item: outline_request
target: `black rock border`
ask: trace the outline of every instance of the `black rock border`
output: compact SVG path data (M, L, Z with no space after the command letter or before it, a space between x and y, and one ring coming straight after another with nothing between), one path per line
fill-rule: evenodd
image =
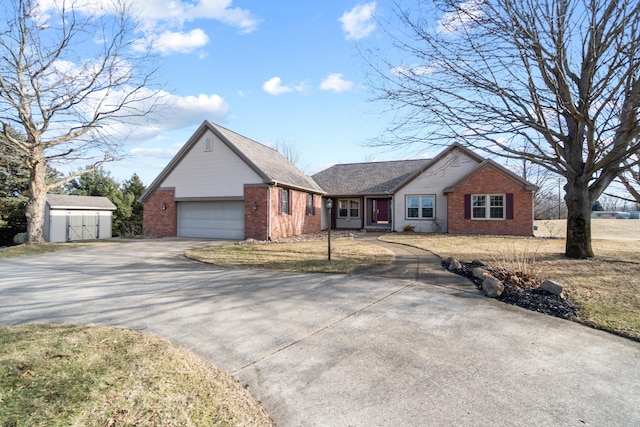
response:
M576 305L571 299L552 294L538 287L526 288L515 286L507 280L502 282L505 287L503 293L496 299L505 303L560 318L573 321L577 319L579 311ZM473 269L480 266L490 272L492 271L491 267L470 263L460 262L462 267L458 269L450 270L449 271L464 277L472 281L477 288L482 291L482 284L483 280L476 278L473 274ZM443 268L447 268L445 261L442 261Z

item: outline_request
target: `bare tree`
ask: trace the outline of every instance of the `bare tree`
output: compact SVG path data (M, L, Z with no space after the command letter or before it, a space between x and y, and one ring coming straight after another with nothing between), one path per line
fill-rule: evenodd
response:
M635 158L630 158L629 163L633 166L630 166L618 177L625 188L633 198L633 200L627 199L629 201L635 201L636 205L640 205L640 154L636 154Z
M448 144L453 140L467 144L470 148L506 158L525 159L563 177L568 216L565 255L574 258L592 257L590 211L594 201L623 170L638 164L632 157L640 150L638 118L640 99L640 2L632 0L471 0L461 3L454 0L420 1L407 10L396 4L401 31L385 25L396 49L362 52L372 71L370 83L378 99L389 103L398 113L389 128L390 139L379 140L378 144ZM401 62L388 55L400 55Z
M297 147L294 141L285 139L283 139L275 143L275 150L284 156L287 160L298 168L303 171L306 169L306 165L301 164L302 158L301 153Z
M45 183L46 166L52 162L59 163L92 159L93 165L79 174L91 171L100 164L114 159L120 145L114 137L115 127L126 128L147 114L154 106L155 93L149 86L154 73L148 53L134 49L135 23L131 18L127 4L114 0L111 4L92 9L99 4L72 0L54 0L45 11L36 0L7 0L2 3L3 18L0 23L0 119L3 141L25 158L30 176L27 209L27 244L44 242L44 211L47 191L61 183ZM17 139L10 129L17 129L23 137ZM70 175L65 181L76 178Z

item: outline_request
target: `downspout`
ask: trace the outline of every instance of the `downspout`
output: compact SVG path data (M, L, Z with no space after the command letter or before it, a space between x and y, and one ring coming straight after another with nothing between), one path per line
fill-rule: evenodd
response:
M271 242L271 216L272 194L272 187L270 184L268 187L268 199L267 212L268 216L267 219L267 240Z

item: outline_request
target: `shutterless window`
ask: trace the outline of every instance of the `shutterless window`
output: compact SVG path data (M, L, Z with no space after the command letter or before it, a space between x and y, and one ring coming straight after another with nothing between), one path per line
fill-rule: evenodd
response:
M346 218L348 215L348 211L349 201L347 200L339 200L338 203L338 216L342 218Z
M433 219L435 216L435 196L431 195L412 195L406 197L406 218L429 219Z
M360 202L357 200L351 200L350 203L350 217L354 218L358 218L360 215Z
M338 217L343 218L360 218L360 201L352 199L339 199L338 202Z

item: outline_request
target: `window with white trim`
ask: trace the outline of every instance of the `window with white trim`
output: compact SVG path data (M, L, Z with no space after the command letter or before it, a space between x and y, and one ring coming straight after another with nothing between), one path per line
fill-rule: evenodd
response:
M338 199L338 218L360 218L360 199Z
M313 194L308 193L307 196L306 211L307 215L312 216L310 215L315 215L315 208L313 202L314 198Z
M435 195L408 195L406 198L406 219L435 219Z
M472 219L505 219L505 194L485 194L483 195L472 195Z
M290 214L290 210L289 195L290 195L289 190L285 189L281 189L280 192L280 213L283 214Z

